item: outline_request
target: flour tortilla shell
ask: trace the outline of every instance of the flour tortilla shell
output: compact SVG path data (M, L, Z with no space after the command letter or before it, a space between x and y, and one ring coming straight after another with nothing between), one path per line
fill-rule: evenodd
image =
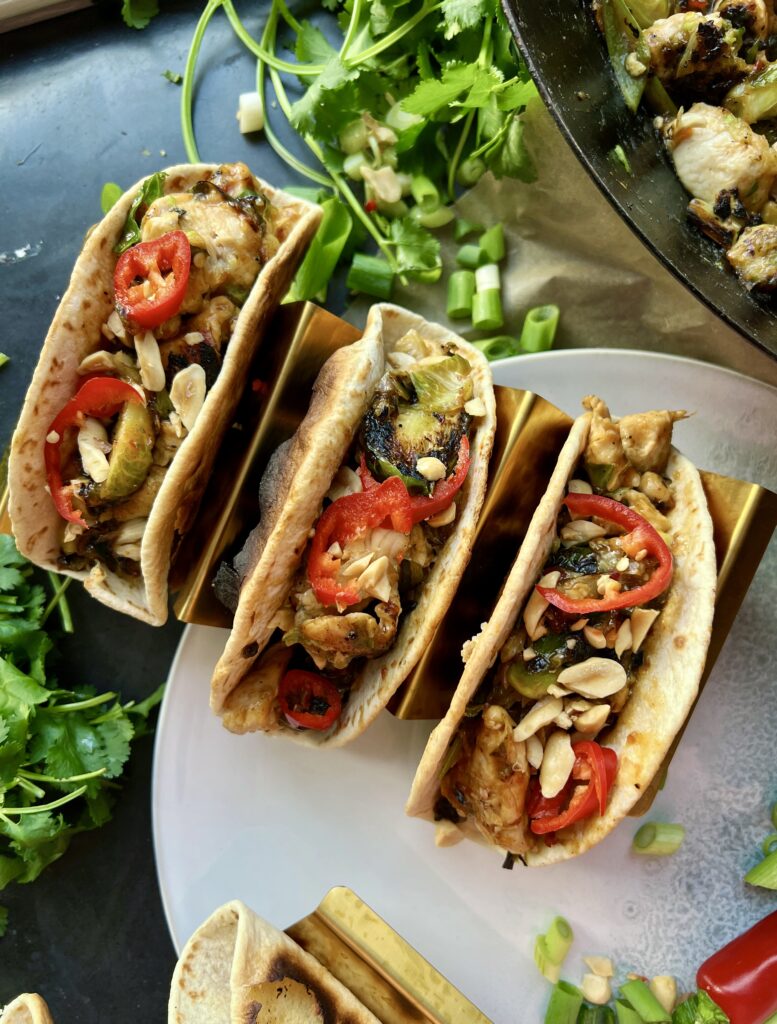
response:
M294 438L276 453L263 479L260 492L261 520L253 539L252 567L243 585L231 635L212 679L211 706L218 714L273 633L276 613L283 606L332 480L346 456L386 365L386 355L407 332L414 329L426 338L455 347L472 365L474 395L484 402L485 415L477 418L471 445L471 466L458 498L455 530L435 561L417 606L401 619L397 641L383 657L365 661L337 724L327 733L283 728L281 734L307 744L341 746L356 737L372 722L421 657L453 597L469 557L484 496L496 422L495 405L490 368L482 354L448 330L394 305L383 304L371 307L362 340L337 351L326 363L315 385L310 410Z
M675 570L668 600L642 647L645 656L629 700L612 729L596 739L618 753L618 771L605 812L558 832L558 844L546 847L539 836L536 849L524 856L530 866L554 863L581 854L603 839L629 812L654 777L690 711L697 695L711 632L716 583L716 563L711 520L698 470L673 448L665 474L674 483L675 507L668 513ZM561 453L547 490L534 515L524 541L489 622L471 644L462 676L446 716L432 732L415 777L406 808L407 814L433 820L441 767L450 743L475 692L488 673L511 632L549 554L566 486L586 446L590 419L588 413L576 420ZM469 838L487 842L472 823L466 820L460 828Z
M0 1015L0 1024L54 1024L46 1002L37 994L25 993L20 995L5 1007Z
M321 217L320 208L290 196L255 177L256 188L288 216L288 233L277 252L263 267L239 315L221 367L194 426L174 456L155 499L141 545L140 576L136 581L121 577L99 564L89 570L63 570L65 574L81 580L91 595L112 608L154 625L162 625L167 619L167 581L175 536L190 527L222 438L229 425L243 388L248 368L268 320L288 286ZM118 257L112 251L135 195L143 184L142 180L129 189L90 234L80 254L45 341L12 442L9 470L10 508L13 530L20 551L38 566L56 571L64 524L47 491L43 443L51 421L83 382L76 371L83 358L99 348L102 327L113 309L113 272ZM165 193L185 191L216 170L219 165L199 164L168 167Z
M184 948L173 975L168 1010L168 1024L283 1024L379 1024L377 1018L358 1001L355 996L319 963L282 932L261 919L240 901L233 901L218 909L195 933Z

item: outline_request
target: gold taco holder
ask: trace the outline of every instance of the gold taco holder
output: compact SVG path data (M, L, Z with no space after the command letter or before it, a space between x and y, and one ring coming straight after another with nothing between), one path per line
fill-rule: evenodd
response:
M350 889L337 886L329 892L314 911L287 929L286 933L350 990L384 1024L490 1024L489 1019L473 1005Z
M257 494L262 473L274 448L292 436L307 411L312 385L323 363L335 350L360 338L359 329L310 302L281 305L272 321L250 371L233 426L225 438L193 526L177 546L169 586L177 595L173 610L180 621L229 628L233 616L214 596L211 583L221 561L233 558L257 521ZM461 673L461 642L477 634L494 607L504 579L518 551L536 505L544 492L572 419L532 392L496 385L497 427L487 494L468 565L453 602L419 664L390 701L389 710L400 719L439 719L444 715ZM702 479L713 520L718 568L718 586L712 636L700 693L719 653L777 523L777 495L759 486L702 470ZM660 785L681 733L657 776L631 813L645 814ZM0 503L0 530L11 532L4 501Z

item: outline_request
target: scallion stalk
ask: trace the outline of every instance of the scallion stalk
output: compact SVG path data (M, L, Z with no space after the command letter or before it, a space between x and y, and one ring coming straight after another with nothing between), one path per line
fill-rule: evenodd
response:
M439 191L433 182L426 175L413 175L411 186L411 193L417 204L426 212L431 212L437 209L441 204L441 200Z
M663 856L670 855L676 852L682 844L685 836L685 830L683 825L658 822L649 822L640 827L632 842L632 851L642 855Z
M749 884L773 890L777 890L777 851L771 853L758 864L753 867L744 877L744 881Z
M502 327L504 322L500 290L492 288L484 291L477 291L473 297L472 314L473 326L479 330L493 330Z
M526 352L537 352L546 351L552 347L559 321L560 311L557 306L551 304L532 308L527 312L521 333L520 342L522 350Z
M475 293L475 274L469 270L459 270L452 273L448 281L447 302L447 316L452 319L463 319L471 317L473 297Z
M769 835L762 843L762 849L764 856L768 856L777 850L777 832L776 832Z
M535 963L542 974L548 981L554 984L558 983L560 979L561 964L550 956L546 935L538 935L535 940L534 953L534 959Z
M440 206L436 209L431 211L425 211L421 205L412 207L410 214L412 220L421 225L428 228L437 228L445 226L453 220L455 215L452 208L447 206Z
M359 151L346 157L343 163L343 170L347 177L355 181L363 181L363 176L362 171L365 166L370 166L370 163L366 156L363 152Z
M483 263L483 255L478 245L472 244L466 244L459 249L455 259L458 264L466 269L474 270Z
M576 1024L578 1014L583 1002L582 992L576 986L564 981L559 981L553 989L544 1020L544 1024Z
M619 1000L615 1000L615 1005L617 1020L617 1024L644 1024L643 1020L635 1010L627 1004Z
M485 339L472 341L471 344L482 352L489 361L493 361L518 355L519 343L516 338L506 335L498 335L493 337Z
M608 1006L603 1005L599 1006L584 1004L579 1013L576 1024L615 1024L615 1012Z
M555 963L562 964L565 959L574 940L574 933L569 923L562 916L557 916L552 922L545 936L548 954Z
M364 119L360 118L347 125L340 133L338 139L342 152L349 156L359 153L367 147L369 139L367 126Z
M665 1021L671 1023L671 1016L661 1004L645 982L635 979L624 983L620 988L620 993L628 1002L645 1024L660 1024Z
M481 235L479 242L479 246L481 250L491 263L497 263L503 259L505 255L505 251L504 232L501 224L496 224Z
M364 293L382 299L389 299L392 295L395 274L387 262L379 256L356 253L347 277L346 286L352 291Z
M476 232L482 232L483 228L480 224L461 218L457 218L454 227L454 238L456 242L460 242L469 235Z

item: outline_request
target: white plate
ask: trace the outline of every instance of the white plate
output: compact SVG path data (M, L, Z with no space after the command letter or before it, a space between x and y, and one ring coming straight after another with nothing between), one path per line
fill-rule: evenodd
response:
M777 553L774 544L754 583L649 817L684 823L688 833L681 851L667 859L637 858L629 849L637 824L630 818L596 849L574 861L551 868L502 870L499 855L467 842L446 850L435 849L431 825L404 817L403 805L430 726L382 715L363 737L341 751L314 751L260 735L235 737L208 710L208 682L227 632L192 626L185 633L172 668L157 733L153 793L155 846L160 886L172 937L177 949L217 905L238 897L281 928L310 912L333 884L349 885L494 1021L541 1022L549 990L532 961L533 938L559 912L571 920L577 937L564 976L578 982L583 974L582 954L613 954L621 970L677 974L689 987L697 966L711 951L775 907L774 894L741 884L769 827L768 806L777 796L774 753L777 705L771 690L777 671L774 643ZM574 414L581 396L592 391L609 398L614 412L656 407L697 409L696 415L676 428L677 442L700 466L777 487L777 390L713 366L660 355L609 350L576 350L525 357L495 365L496 382L534 390Z

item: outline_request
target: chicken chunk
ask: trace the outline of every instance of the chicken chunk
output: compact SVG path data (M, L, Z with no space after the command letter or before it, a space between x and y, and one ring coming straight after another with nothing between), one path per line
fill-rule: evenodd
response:
M506 710L496 704L486 708L480 721L472 724L461 733L464 746L464 754L442 779L440 792L463 817L471 817L478 830L490 841L514 854L526 852L532 845L525 808L529 779L529 769L524 742L516 742L513 737L514 722Z
M583 407L591 411L592 416L587 445L584 455L584 460L590 476L602 490L613 491L619 487L633 485L638 479L638 474L630 465L623 448L621 437L617 424L612 420L609 410L604 401L595 396L587 396L583 401Z
M395 639L400 609L399 604L380 602L375 607L375 614L364 612L350 612L342 615L326 614L307 619L294 629L290 637L291 642L300 643L321 668L328 666L339 669L347 667L353 659L360 657L375 658L388 649Z
M743 205L750 212L756 211L766 202L777 175L777 155L765 137L755 132L743 121L724 109L697 102L687 111L681 110L665 130L667 145L678 175L685 188L696 197L713 205L721 193L736 190Z
M265 651L225 701L223 712L223 724L232 733L244 733L258 731L274 731L280 723L277 696L280 683L293 653L282 644L274 644Z
M777 225L769 224L761 224L746 229L727 253L727 257L739 277L748 289L758 289L772 292L777 286Z
M663 83L692 84L695 89L717 80L729 82L742 76L747 70L747 65L737 57L741 36L727 20L717 13L705 15L695 12L676 14L655 22L641 33L638 53L649 55L650 68Z
M665 470L671 449L673 423L688 417L688 413L683 410L675 411L656 410L648 412L628 415L618 420L618 428L624 452L630 464L641 473L651 472L660 474Z

